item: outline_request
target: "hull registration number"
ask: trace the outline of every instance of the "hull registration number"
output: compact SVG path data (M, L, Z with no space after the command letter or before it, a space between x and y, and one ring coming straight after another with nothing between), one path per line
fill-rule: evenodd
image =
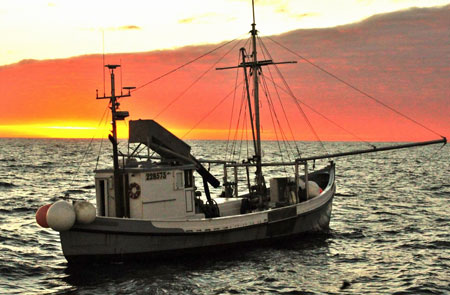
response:
M167 172L154 172L152 173L146 173L146 180L155 180L166 179L167 177Z

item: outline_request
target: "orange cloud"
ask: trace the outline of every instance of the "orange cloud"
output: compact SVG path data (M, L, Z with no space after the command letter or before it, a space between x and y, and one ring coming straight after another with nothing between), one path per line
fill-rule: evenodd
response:
M447 41L450 27L447 8L414 10L373 18L359 24L329 29L299 30L275 38L298 53L393 107L444 135L450 135L450 123L448 117L450 110L448 97L450 69L441 59L450 49ZM110 114L107 114L107 100L95 100L95 88L102 96L104 87L109 95L109 76L106 72L106 86L103 86L102 55L90 55L67 59L40 61L30 60L0 68L0 101L2 108L1 137L104 137L109 129ZM230 45L195 63L132 93L131 97L120 99L121 109L131 112L130 119L155 118L178 136L188 139L203 139L250 138L248 117L240 117L239 125L248 132L236 133L238 122L236 116L244 111L242 104L242 84L234 93L236 70L216 71L215 67L235 65L237 61L237 52L243 41L218 64L213 64L230 49ZM418 140L436 138L433 134L377 104L273 44L270 40L264 40L266 46L271 47L275 61L296 59L300 64L279 66L297 98L340 126L336 126L304 105L300 104L319 137L323 140ZM285 86L280 79L275 78L276 68L263 68L265 80L261 87L262 139L316 140L314 133L310 130L295 101L281 89ZM192 46L175 50L127 54L111 54L106 56L106 63L122 63L124 69L116 71L117 86L140 86L212 49L212 46ZM265 96L265 86L273 88L272 75L279 95ZM119 137L127 137L127 125L121 121L119 128ZM277 117L272 117L269 109L277 110ZM271 58L261 51L260 58ZM206 75L196 82L197 77L208 71ZM228 127L233 129L229 136ZM285 133L279 132L280 125ZM235 118L230 121L232 112ZM343 130L351 131L354 136Z

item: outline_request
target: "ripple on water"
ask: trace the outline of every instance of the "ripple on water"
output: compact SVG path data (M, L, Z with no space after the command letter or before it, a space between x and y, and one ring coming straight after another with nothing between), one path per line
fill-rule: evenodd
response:
M57 232L35 226L34 213L40 206L55 201L66 192L80 197L95 196L92 173L96 164L96 155L89 156L74 180L74 175L88 142L72 140L33 140L13 139L0 146L0 173L3 177L0 183L0 293L5 294L313 294L436 294L449 293L450 243L448 207L450 161L448 161L449 147L436 154L432 148L400 154L371 155L336 160L337 178L337 193L334 201L330 232L322 237L310 237L278 245L227 253L214 259L206 256L184 261L170 261L166 263L130 263L106 265L95 265L80 270L68 266L63 256ZM194 154L202 158L219 154L226 144L220 141L208 142L194 141L190 143ZM330 145L330 151L360 148L360 143L325 143ZM281 155L273 143L264 142L264 151L275 159ZM316 150L314 143L305 143L305 153ZM110 159L101 157L99 167L107 167ZM212 173L222 173L220 167L211 166ZM435 154L435 162L425 158L431 153ZM94 141L93 150L98 151L100 142ZM284 175L283 171L273 171L274 175Z

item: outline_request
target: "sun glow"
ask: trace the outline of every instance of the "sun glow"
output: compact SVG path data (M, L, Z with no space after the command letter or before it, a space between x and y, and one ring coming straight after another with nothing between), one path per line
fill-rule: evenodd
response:
M84 123L83 125L71 124L62 125L61 123L56 126L50 123L48 124L31 124L9 125L0 125L0 132L3 137L20 137L43 138L104 138L108 134L108 129L103 127L95 127L95 125L91 125Z

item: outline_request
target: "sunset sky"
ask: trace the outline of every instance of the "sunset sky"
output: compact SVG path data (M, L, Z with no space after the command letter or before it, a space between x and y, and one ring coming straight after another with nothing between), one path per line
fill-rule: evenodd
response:
M106 106L105 101L95 101L95 88L103 93L102 52L106 53L106 63L123 63L123 86L138 86L213 48L214 44L237 38L246 39L251 23L251 0L133 1L21 1L3 0L0 9L0 27L2 38L0 50L0 100L3 112L0 124L0 137L68 137L81 138L104 137L109 128L102 119ZM413 24L415 17L405 18L406 14L380 20L372 19L368 22L363 21L373 15L401 11L415 7L441 9L448 18L448 0L343 0L339 1L323 0L312 1L256 0L256 23L261 36L272 36L336 74L426 125L440 134L448 135L450 131L448 115L449 107L449 21L442 17L427 16ZM130 111L132 119L155 117L176 134L188 138L224 139L228 136L229 114L197 123L203 116L200 111L209 112L233 88L235 72L214 73L209 84L199 84L201 90L190 90L166 112L167 104L176 97L231 47L228 47L214 58L201 60L200 64L176 73L173 77L137 91L129 98L123 99L123 109ZM437 138L434 134L400 118L390 125L385 122L392 114L379 112L376 106L367 107L367 102L348 101L349 91L334 84L320 95L330 77L320 77L315 82L316 75L309 67L296 71L285 65L291 86L304 101L315 108L328 111L326 115L365 140L414 140ZM324 140L357 140L332 128L327 128L313 112L310 120L317 121L319 133ZM341 93L346 104L338 104L343 115L335 115L332 105L336 91ZM239 47L245 45L243 40L235 49L232 57L227 57L219 66L235 64ZM275 48L281 60L300 60ZM276 139L267 122L265 126L265 139ZM299 139L315 140L312 136L295 129ZM393 23L385 32L375 31L388 21ZM437 44L429 43L435 36L445 48L434 48ZM232 101L228 99L218 107L231 109ZM303 43L302 39L317 43L317 49ZM120 137L126 137L126 125L121 125ZM350 122L352 118L366 120L364 124ZM329 98L316 101L307 98L319 96ZM391 133L393 123L400 131L396 134ZM386 57L386 67L381 68L382 57ZM413 36L418 24L421 35ZM394 55L386 55L386 47L393 51ZM422 56L424 50L436 56ZM314 56L322 49L324 57ZM346 48L353 43L359 47ZM378 118L367 110L373 110ZM231 81L225 86L225 79ZM366 43L374 47L366 48ZM355 23L349 26L334 27Z

